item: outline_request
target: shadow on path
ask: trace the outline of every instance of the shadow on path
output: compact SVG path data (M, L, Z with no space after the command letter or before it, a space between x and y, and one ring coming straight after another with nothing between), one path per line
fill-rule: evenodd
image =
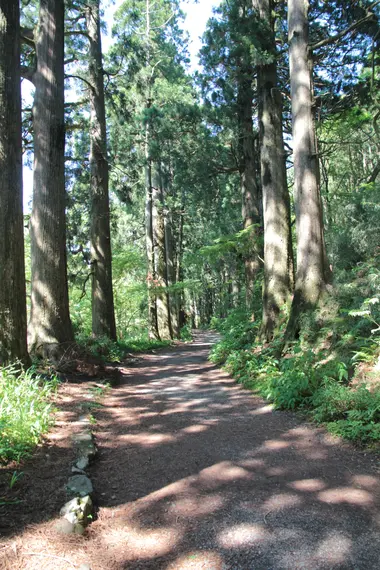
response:
M380 569L379 500L380 481L372 457L330 438L323 430L301 422L293 414L273 411L265 402L235 384L229 376L207 361L208 350L216 338L210 332L197 335L194 343L146 356L132 369L125 370L124 382L110 393L98 417L97 436L101 456L91 471L100 509L98 520L90 527L87 546L94 568L187 570L192 569L224 570L337 569Z

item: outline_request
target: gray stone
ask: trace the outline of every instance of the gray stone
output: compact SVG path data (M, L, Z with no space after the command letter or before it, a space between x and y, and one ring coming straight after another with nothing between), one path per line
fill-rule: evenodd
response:
M77 497L67 502L62 508L60 512L60 515L73 524L81 524L82 526L86 526L91 518L93 510L93 504L91 499L88 495L81 498Z
M76 462L75 464L76 468L77 468L83 471L87 468L89 464L89 460L88 456L81 456Z
M73 435L73 440L76 445L80 445L84 443L88 444L92 443L93 437L91 433L92 432L84 431Z
M78 570L91 570L91 568L89 564L82 564L79 568Z
M85 475L75 475L71 477L70 476L67 486L68 491L72 494L77 496L84 497L93 493L93 487L90 479Z
M87 416L84 415L80 416L78 421L81 423L86 424L90 424L90 420L88 416Z
M74 435L73 438L74 443L78 450L78 455L81 456L90 458L96 454L96 447L93 440L93 436L91 432L87 431L82 432Z
M73 466L71 469L71 472L77 474L84 474L84 475L86 474L84 470L76 467L77 466Z

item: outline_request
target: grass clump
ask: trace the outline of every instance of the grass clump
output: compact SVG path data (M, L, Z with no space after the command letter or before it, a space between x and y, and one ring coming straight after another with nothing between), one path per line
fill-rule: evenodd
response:
M54 376L47 380L32 369L24 371L14 366L0 367L0 461L5 463L14 460L18 461L28 455L34 447L40 440L42 435L47 432L52 423L52 413L54 409L50 399L58 387L58 379Z

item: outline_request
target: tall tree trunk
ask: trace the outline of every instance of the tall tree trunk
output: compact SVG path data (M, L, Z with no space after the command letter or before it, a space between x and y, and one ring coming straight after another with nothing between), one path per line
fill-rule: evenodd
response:
M155 254L154 244L153 223L153 199L152 176L152 167L149 155L149 148L148 144L149 138L149 127L147 123L146 130L146 160L145 171L146 187L145 210L146 251L148 264L147 279L148 307L148 328L149 338L159 339L157 320L157 311L156 298L154 290L156 285Z
M290 203L286 175L286 164L282 128L282 104L281 95L277 85L277 73L274 25L272 14L273 6L272 0L253 0L253 5L257 11L264 29L265 42L263 47L274 58L270 64L258 66L259 121L260 132L261 182L263 198L264 242L264 274L262 336L267 342L271 340L278 325L281 307L289 301L292 292L293 282L293 258L290 221Z
M169 211L164 213L165 231L165 245L166 257L167 279L167 283L169 287L175 285L176 281L176 268L174 250L174 244L172 224L172 216ZM172 290L169 294L169 302L170 318L172 333L174 338L179 338L180 334L179 326L178 293Z
M309 0L288 0L288 22L292 120L294 169L294 193L296 217L297 247L297 264L295 290L286 335L288 341L299 333L299 318L302 313L315 307L319 300L329 279L327 259L324 244L323 218L319 182L319 167L313 111L312 61L308 43L309 28L308 21Z
M29 361L27 350L25 277L22 196L22 167L21 122L20 63L19 0L0 0L0 173L0 229L1 233L0 250L0 364L5 364L18 359L27 365Z
M154 235L154 204L152 174L152 160L150 151L151 133L151 126L150 109L152 102L152 76L150 68L150 53L151 49L150 40L150 0L146 0L146 72L147 76L146 87L146 105L145 109L146 113L145 140L145 222L147 263L148 261L147 276L148 308L148 330L149 338L160 339L158 328L156 295L155 293L156 279L156 265Z
M91 115L90 122L90 159L91 181L91 252L92 274L92 332L94 336L105 336L116 340L116 330L112 278L112 264L109 197L109 176L107 154L107 144L103 70L100 25L99 0L89 0L86 6L86 23L90 46L89 53L89 71Z
M165 236L164 207L163 199L162 176L161 170L157 168L155 180L153 183L153 234L156 248L155 249L156 274L157 284L156 296L157 316L157 323L159 335L162 340L168 340L172 338L168 292L166 291L167 285L167 272L166 259Z
M48 356L53 354L57 345L74 340L69 313L66 254L65 188L64 161L65 132L64 127L64 0L40 0L39 31L36 45L37 67L35 74L35 95L33 112L34 138L34 169L33 204L30 227L31 233L31 279L32 283L31 298L31 312L29 330L29 344L33 350Z
M177 246L176 265L176 283L179 283L183 281L183 267L182 263L183 253L184 224L184 222L185 195L183 189L182 191L181 210L179 219L178 238ZM181 329L186 323L184 304L184 294L183 290L177 294L177 307L179 334Z
M246 300L247 308L251 307L256 276L260 266L259 256L260 254L260 218L259 195L256 174L256 164L254 154L254 144L252 114L252 100L253 96L251 82L252 80L250 70L241 69L239 81L238 94L239 149L240 161L240 173L242 204L242 211L243 225L244 229L251 228L249 239L249 251L246 255L245 260L246 292Z

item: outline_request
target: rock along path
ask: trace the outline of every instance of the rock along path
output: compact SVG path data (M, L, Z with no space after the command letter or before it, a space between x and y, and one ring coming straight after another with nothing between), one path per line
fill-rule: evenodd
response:
M294 414L274 411L263 401L234 383L231 377L207 361L209 349L215 338L210 332L196 335L195 342L146 356L132 369L128 370L122 384L111 392L98 416L97 438L100 454L91 474L98 495L99 517L90 527L87 548L92 569L210 570L341 569L369 570L380 568L380 480L374 457L331 438L325 432L299 420Z

